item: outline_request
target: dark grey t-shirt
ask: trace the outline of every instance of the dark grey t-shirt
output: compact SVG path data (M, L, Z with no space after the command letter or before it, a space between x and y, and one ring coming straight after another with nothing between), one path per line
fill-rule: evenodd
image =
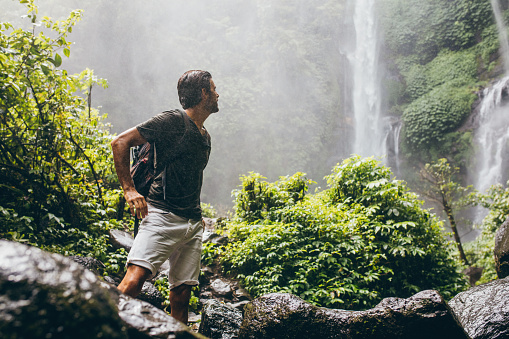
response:
M200 196L203 178L203 172L208 162L211 146L211 142L209 134L202 135L198 128L185 112L178 110L171 110L162 113L135 127L148 142L155 144L156 158L156 177L146 200L155 207L174 213L179 216L191 219L201 219ZM163 177L162 172L166 164L166 191L164 200L163 185Z

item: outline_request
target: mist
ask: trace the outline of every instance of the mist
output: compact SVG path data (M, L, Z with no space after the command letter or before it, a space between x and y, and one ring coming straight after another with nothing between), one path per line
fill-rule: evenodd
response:
M345 57L340 51L345 44L345 1L241 1L225 0L212 2L196 1L132 1L126 2L61 0L39 2L39 17L49 16L56 20L65 18L73 9L84 9L84 16L67 39L74 42L70 56L61 66L73 74L90 67L98 78L108 79L109 89L94 87L92 91L92 107L98 107L112 125L112 132L119 133L165 110L181 107L178 101L176 83L181 74L190 69L202 69L211 72L219 94L219 111L204 123L212 137L212 154L205 173L202 201L214 205L232 206L231 191L240 183L239 176L254 170L271 180L300 171L320 183L336 163L349 154L348 135L350 130L343 106ZM15 23L24 12L24 7L11 0L0 0L4 10L1 20Z

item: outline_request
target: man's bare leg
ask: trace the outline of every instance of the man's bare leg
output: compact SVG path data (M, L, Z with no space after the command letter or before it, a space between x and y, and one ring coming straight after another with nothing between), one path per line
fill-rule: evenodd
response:
M192 286L184 284L182 284L170 290L170 297L169 295L171 311L171 316L187 325L188 319L188 313L189 303L191 295Z
M151 275L151 271L149 269L139 266L132 264L128 264L127 271L122 281L117 288L123 293L134 298L141 292L143 285L147 278Z

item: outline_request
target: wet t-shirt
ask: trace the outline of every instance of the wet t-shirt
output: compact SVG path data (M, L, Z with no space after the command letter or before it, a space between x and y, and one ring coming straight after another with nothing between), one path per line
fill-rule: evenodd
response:
M149 142L155 145L156 176L147 197L147 201L153 206L189 219L201 219L200 197L203 178L203 172L208 162L211 146L210 135L205 131L203 136L198 128L185 112L178 110L173 110L161 113L136 127L140 134ZM163 172L166 167L166 193L163 189Z

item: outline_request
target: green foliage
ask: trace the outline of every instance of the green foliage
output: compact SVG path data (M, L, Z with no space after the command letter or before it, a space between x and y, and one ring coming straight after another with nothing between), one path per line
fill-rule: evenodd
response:
M202 249L201 262L203 266L211 266L218 257L219 253L221 253L221 250L220 246L211 242L205 242L207 243L203 243Z
M163 276L155 280L154 285L161 293L164 299L163 305L167 313L170 313L171 308L170 301L170 289L168 280L168 276ZM193 312L197 312L199 309L199 299L197 296L199 292L199 286L194 286L191 291L191 296L189 304L189 311Z
M154 285L161 293L164 299L163 305L165 308L169 306L169 298L170 290L169 286L168 277L166 276L161 276L161 277L157 279L154 283Z
M93 71L88 69L76 75L70 75L61 67L63 56L69 57L71 44L66 38L81 17L81 11L72 11L66 20L56 21L44 16L39 22L38 11L32 0L21 1L27 8L32 30L17 28L6 22L0 24L0 186L2 190L0 197L0 238L22 242L67 256L73 255L94 257L106 265L105 274L122 275L127 254L125 250L114 250L108 242L108 230L113 228L124 229L123 223L113 219L121 192L114 170L111 156L109 126L103 123L105 118L90 106L91 88L96 85L106 86L106 82L94 76ZM74 93L83 91L88 100Z
M304 197L296 202L291 199L271 209L270 213L254 211L253 206L264 209L263 204L255 203L261 194L250 195L255 199L254 204L249 204L246 188L250 190L253 179L264 188L271 185L251 176L243 177L242 189L235 195L243 201L237 201L237 218L228 223L229 235L232 241L225 250L222 259L226 270L237 273L250 293L256 296L271 292L289 292L319 306L361 309L373 306L383 298L391 296L407 297L422 289L434 288L440 290L447 298L465 287L465 281L458 272L458 265L453 256L451 244L444 238L441 225L437 219L421 208L421 203L414 194L408 192L403 182L391 179L391 171L371 158L364 159L354 156L334 168L333 173L327 177L328 189L320 193ZM247 212L240 209L244 206L251 208Z
M407 92L410 98L414 100L429 92L433 89L441 85L450 81L454 81L455 86L475 83L475 79L477 75L477 64L476 55L473 50L469 50L454 52L444 49L429 63L424 66L419 64L414 64L410 69L406 75L407 88Z
M493 233L496 232L509 215L509 188L504 188L503 184L497 184L490 187L487 193L477 195L478 203L489 210L489 213L483 221L483 225L486 230ZM505 184L509 186L509 182Z
M395 53L406 55L415 55L422 64L429 62L443 49L458 50L470 47L476 43L476 37L484 28L492 23L492 12L489 0L453 0L449 1L433 0L384 0L379 3L382 13L382 22L385 32L385 37L388 48Z
M494 243L495 233L484 230L475 240L464 245L465 251L473 266L478 267L482 267L483 269L482 275L480 279L476 284L481 284L495 280L498 278L495 267L494 254Z
M496 25L492 25L487 27L482 31L481 38L481 42L475 46L477 52L479 56L481 62L481 66L487 69L489 73L496 64L496 62L492 62L493 56L497 54L499 50L500 46L498 37L498 33Z
M456 130L471 111L476 89L492 76L491 72L496 64L499 45L496 26L494 22L490 0L453 0L449 1L431 0L383 0L377 3L381 12L381 24L384 31L385 59L388 60L391 78L399 79L406 90L400 92L400 98L391 98L392 102L397 102L397 106L389 110L395 112L403 111L404 125L401 136L403 153L414 161L434 161L446 155L457 164L465 165L470 155L468 149L472 148L467 136L463 136ZM450 138L453 131L460 142L456 143Z
M443 142L446 133L451 132L461 124L466 117L470 114L473 103L476 97L470 87L451 81L433 89L432 91L424 95L410 104L403 113L404 128L403 133L404 133L405 141L411 150L423 150L438 143Z
M481 206L488 209L488 213L479 226L481 233L474 241L465 245L467 254L472 258L474 264L479 267L484 267L483 274L479 283L487 282L496 279L497 275L495 269L495 264L493 255L495 242L495 235L500 226L505 222L509 215L509 188L505 188L500 184L492 186L486 193L477 193L474 198L477 203Z
M201 205L202 213L203 217L211 218L215 218L217 216L217 212L211 204L201 203Z
M310 185L313 181L306 179L304 173L298 172L292 176L281 177L278 181L272 184L262 180L266 178L257 173L250 172L249 176L241 176L242 188L234 191L235 203L234 207L237 217L250 222L262 219L270 215L272 211L289 204L296 203L303 199Z
M460 257L464 264L469 266L470 263L465 254L456 223L456 215L459 209L469 205L469 196L473 186L463 187L453 178L459 174L459 167L452 167L446 159L443 158L431 164L427 163L420 173L425 185L422 192L425 196L439 205L446 214L455 239Z
M423 192L428 198L441 204L445 203L453 209L464 207L469 204L468 198L473 188L472 186L464 187L457 182L459 173L459 168L450 165L446 158L442 158L435 162L426 164L423 170L421 170L421 176L425 185Z
M74 94L82 89L87 96L95 83L106 87L105 80L97 79L89 69L73 77L61 68L62 56L69 56L71 43L66 38L81 17L81 11L73 11L67 19L58 22L45 17L38 21L38 10L32 1L22 1L28 8L28 18L34 26L32 30L17 29L8 23L0 24L0 108L1 115L0 144L0 185L4 193L0 196L0 207L31 220L30 224L12 226L8 224L3 225L3 233L22 232L34 242L45 241L48 228L58 227L62 229L86 229L88 225L113 216L120 193L114 172L109 143L111 137L107 126L103 122L105 116L100 116L97 111L91 108L83 98Z

